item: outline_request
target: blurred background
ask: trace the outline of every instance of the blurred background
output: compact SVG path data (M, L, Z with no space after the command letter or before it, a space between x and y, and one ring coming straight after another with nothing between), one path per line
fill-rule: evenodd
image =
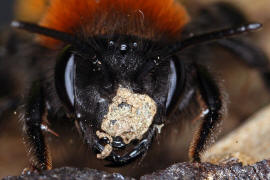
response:
M0 3L0 24L1 26L9 24L9 23L12 19L13 15L13 8L14 0L2 0Z
M162 169L173 163L177 162L188 161L188 149L192 136L192 129L190 123L183 122L173 122L167 125L158 139L143 159L123 168L104 168L104 162L97 161L94 154L88 148L83 146L82 142L74 129L63 128L62 132L67 134L63 137L57 139L53 137L49 137L49 141L52 152L54 167L68 166L87 167L105 170L111 172L119 172L128 175L136 176L151 172L154 170ZM270 99L269 93L266 91L258 74L255 70L249 69L228 53L223 53L222 58L224 61L215 62L209 64L211 71L215 72L222 83L223 89L228 95L227 101L228 105L228 115L224 120L221 130L220 138L242 124L248 117L269 103ZM13 112L5 113L5 117L0 120L0 178L9 175L19 175L25 167L28 167L28 160L22 139L21 132L21 125ZM230 3L242 10L245 15L252 21L260 22L264 24L264 29L252 35L255 44L262 48L270 58L270 0L264 0L257 1L251 0L226 0ZM0 29L6 29L12 19L13 13L13 0L1 0L0 5ZM209 3L217 2L222 0L201 0L199 5L197 0L182 0L191 14L196 12L200 7L205 6ZM0 104L2 100L0 96ZM186 114L187 118L190 115Z

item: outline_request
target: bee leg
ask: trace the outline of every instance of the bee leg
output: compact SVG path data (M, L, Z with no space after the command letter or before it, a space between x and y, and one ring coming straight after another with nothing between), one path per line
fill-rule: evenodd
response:
M213 132L218 125L221 120L222 114L222 105L221 94L218 86L213 79L206 69L201 66L197 65L194 66L197 70L197 77L199 91L206 106L207 106L207 109L204 113L204 117L199 129L198 129L193 138L193 142L191 144L189 154L190 157L193 162L200 162L200 156L201 152L205 149L207 144L212 136Z
M231 53L240 58L237 58L247 65L251 68L257 69L260 73L267 87L270 89L270 65L269 60L266 54L259 48L250 42L250 41L238 38L235 38L231 39L221 40L217 42L218 45L227 50Z
M45 112L45 107L43 90L41 84L41 82L34 82L30 90L30 93L27 100L25 109L24 122L24 132L26 136L26 142L28 143L30 156L32 156L31 163L31 170L38 170L36 171L51 169L52 167L51 159L48 150L43 133L41 128Z

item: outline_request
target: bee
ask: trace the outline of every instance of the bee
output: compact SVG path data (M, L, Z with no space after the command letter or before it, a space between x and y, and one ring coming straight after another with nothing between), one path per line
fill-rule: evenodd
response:
M264 52L243 37L242 34L260 29L262 25L258 23L249 23L242 14L228 4L220 3L208 8L203 9L198 17L192 19L183 5L173 0L68 0L64 2L60 0L49 1L43 5L46 9L41 20L37 23L16 20L11 23L12 27L37 34L36 39L31 45L37 47L28 54L35 54L34 59L49 63L48 67L41 66L33 66L36 72L27 94L24 99L23 128L31 156L31 168L38 171L52 169L52 162L49 150L47 146L45 134L47 132L57 135L48 125L55 122L61 110L63 117L71 119L81 135L84 142L97 152L97 158L110 161L116 165L124 165L145 154L150 147L154 137L176 112L181 112L190 104L192 96L201 96L203 105L199 108L203 109L202 122L191 143L189 155L192 162L200 162L202 153L205 149L216 128L222 119L225 104L218 84L207 68L200 63L200 50L203 45L210 48L218 46L237 56L242 60L259 71L268 86L270 74L268 60ZM213 7L223 15L217 16L211 11ZM53 66L53 73L48 69Z

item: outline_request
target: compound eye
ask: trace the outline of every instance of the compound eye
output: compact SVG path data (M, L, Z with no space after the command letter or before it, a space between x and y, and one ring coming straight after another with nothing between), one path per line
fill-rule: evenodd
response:
M71 53L68 47L60 54L60 55L57 61L55 69L55 85L58 97L59 97L62 102L64 106L68 108L68 110L73 111L74 102L75 95L74 97L74 92L75 64L75 55Z
M168 108L172 100L174 93L176 89L177 83L177 75L176 68L175 64L173 60L170 60L170 67L169 82L169 89L167 98L166 107L167 108Z
M73 54L72 54L68 60L66 66L64 76L65 84L65 88L66 92L71 104L74 105L74 75L75 71L74 64L74 60L75 58Z

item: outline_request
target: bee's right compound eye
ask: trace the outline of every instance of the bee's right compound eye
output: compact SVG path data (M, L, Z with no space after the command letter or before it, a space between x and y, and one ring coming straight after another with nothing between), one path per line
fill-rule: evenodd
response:
M74 103L75 101L74 90L75 66L75 55L70 52L68 47L67 49L66 47L61 55L58 60L55 69L55 85L57 93L63 104L65 106L70 110L73 111Z
M65 68L64 78L65 84L65 88L66 92L71 104L74 105L74 75L75 71L74 60L74 55L72 54L68 60Z

